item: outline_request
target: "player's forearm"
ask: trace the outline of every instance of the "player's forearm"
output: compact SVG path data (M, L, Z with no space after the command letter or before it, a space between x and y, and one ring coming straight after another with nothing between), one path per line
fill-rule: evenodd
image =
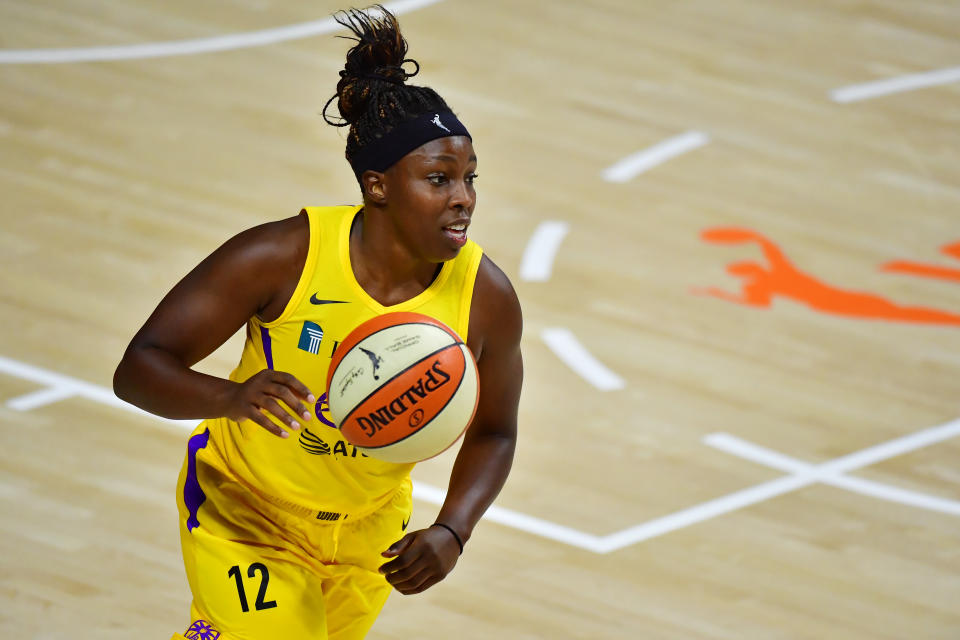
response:
M127 350L114 375L114 391L118 397L147 411L166 418L177 419L211 418L225 415L228 398L236 386L235 382L194 371L185 365L172 355L160 349L149 347L132 347Z
M516 443L515 436L489 434L470 436L464 441L453 468L446 498L437 518L437 522L441 522L454 529L464 543L469 539L475 526L500 492L510 472Z

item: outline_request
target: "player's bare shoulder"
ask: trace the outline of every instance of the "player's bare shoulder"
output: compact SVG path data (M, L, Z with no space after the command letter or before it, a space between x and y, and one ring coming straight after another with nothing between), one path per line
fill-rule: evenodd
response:
M208 272L228 290L244 289L251 297L258 314L265 321L278 316L295 289L306 260L310 244L309 222L305 213L299 215L261 224L242 231L228 240L212 254L198 268L199 272Z
M471 309L468 341L475 355L481 356L485 344L492 340L499 343L518 344L522 333L522 313L520 303L514 288L506 274L485 254L481 259L474 287Z
M298 263L301 270L309 248L309 224L306 214L302 212L298 215L254 226L239 233L226 242L223 248L244 259L259 264L269 264L274 267L281 267L285 264Z

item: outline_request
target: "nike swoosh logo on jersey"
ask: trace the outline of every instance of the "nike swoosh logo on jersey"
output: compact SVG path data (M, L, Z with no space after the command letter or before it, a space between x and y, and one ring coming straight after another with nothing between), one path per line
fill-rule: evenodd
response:
M321 299L317 298L317 294L316 293L311 296L310 301L313 305L334 304L347 303L347 301L331 300Z
M402 522L402 531L405 531L407 528L409 524L410 520L409 516L405 522Z

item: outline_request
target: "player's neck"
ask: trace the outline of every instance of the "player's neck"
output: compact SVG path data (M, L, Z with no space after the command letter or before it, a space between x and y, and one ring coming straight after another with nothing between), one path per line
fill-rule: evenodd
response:
M351 228L349 250L351 266L356 280L369 295L385 306L394 305L414 297L428 288L439 273L443 265L429 262L415 255L396 238L396 234L384 225L365 224L364 213L360 212L356 217Z

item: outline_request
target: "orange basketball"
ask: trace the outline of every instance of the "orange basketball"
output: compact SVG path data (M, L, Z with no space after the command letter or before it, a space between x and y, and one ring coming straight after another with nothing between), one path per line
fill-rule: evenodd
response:
M416 462L438 455L456 442L472 421L478 401L478 378L476 364L469 349L454 331L441 322L426 315L406 312L396 312L375 317L354 329L337 348L328 370L327 387L330 415L345 439L372 457L391 462L406 463Z

